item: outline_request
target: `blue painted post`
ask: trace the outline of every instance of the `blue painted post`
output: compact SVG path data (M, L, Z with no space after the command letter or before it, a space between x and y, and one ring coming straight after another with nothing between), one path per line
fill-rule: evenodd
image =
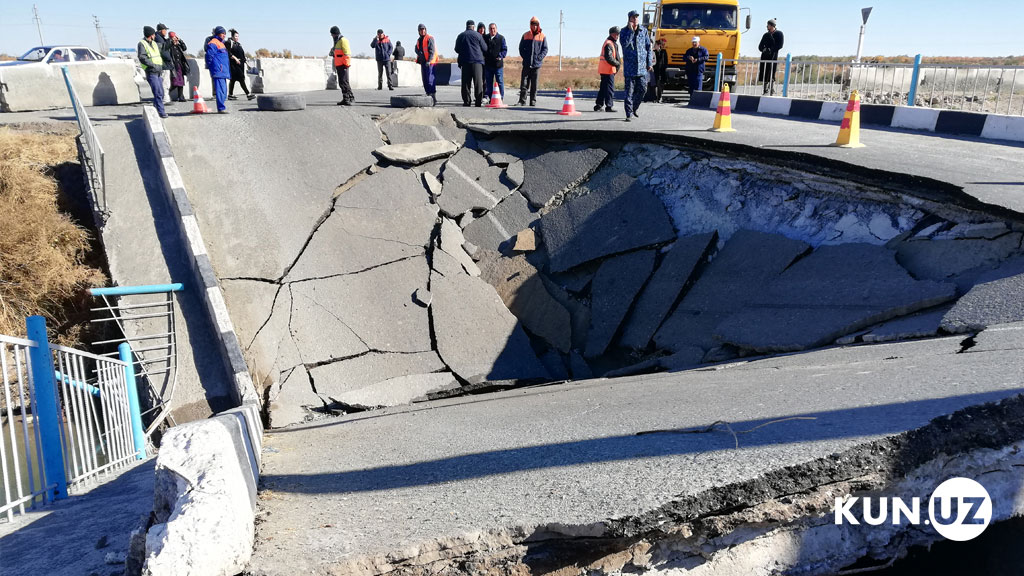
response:
M118 348L120 360L126 363L125 371L127 390L134 442L138 460L144 460L146 456L145 441L140 409L132 351L128 343L121 343Z
M790 79L791 68L792 58L791 53L787 53L784 74L783 90L782 93L783 97L788 97L788 87Z
M715 70L714 91L720 91L722 86L721 83L722 78L723 62L723 53L719 52L717 55Z
M919 77L922 57L919 53L915 58L911 83L908 94L908 106L915 106L916 94L919 82Z
M37 347L29 348L29 356L35 393L35 403L34 410L40 439L46 485L55 484L55 490L47 495L54 500L64 499L68 497L63 446L61 439L61 418L54 374L53 358L49 346L45 319L39 315L26 318L27 338L37 343Z

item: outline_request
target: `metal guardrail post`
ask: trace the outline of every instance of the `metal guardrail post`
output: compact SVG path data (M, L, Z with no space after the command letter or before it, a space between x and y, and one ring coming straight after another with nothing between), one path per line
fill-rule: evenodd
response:
M910 87L908 93L908 106L915 106L916 94L919 83L919 79L922 57L919 53L915 58L914 65Z
M134 443L138 461L146 458L145 437L142 422L140 405L137 388L134 365L131 348L128 343L121 343L118 348L120 360L126 363L125 370L125 378Z
M26 318L27 338L37 343L36 347L28 349L32 374L32 385L35 391L35 415L40 437L43 460L43 467L46 485L56 485L51 496L53 500L66 499L68 495L59 406L53 360L48 340L45 319L39 315Z
M787 53L785 64L783 85L782 94L783 97L788 97L788 88L790 81L791 67L792 61L792 57L791 53Z
M714 89L716 91L720 91L722 86L721 83L722 78L723 60L723 53L719 52L716 59Z

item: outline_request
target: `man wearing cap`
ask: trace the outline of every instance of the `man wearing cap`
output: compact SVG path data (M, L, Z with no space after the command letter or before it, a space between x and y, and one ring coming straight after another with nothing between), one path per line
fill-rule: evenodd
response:
M662 38L657 41L655 48L654 69L654 79L655 83L654 90L654 101L659 103L662 102L665 83L667 79L668 57L668 53L666 48L667 42L666 38Z
M342 93L342 100L336 104L346 106L351 106L354 102L354 94L351 88L349 75L351 63L351 50L349 42L341 33L337 26L331 26L330 33L334 43L331 52L333 59L333 64L337 73L338 85Z
M164 63L164 67L163 81L165 88L170 86L170 74L171 70L170 63L173 57L172 50L172 44L168 36L169 30L167 26L159 22L156 28L157 33L155 40L159 47Z
M601 78L599 92L593 111L598 112L603 106L606 112L615 112L614 105L614 86L615 76L621 64L618 51L618 41L620 34L620 29L616 26L609 28L609 36L604 42L601 53L598 70Z
M137 45L137 52L140 64L153 93L154 106L162 119L167 117L164 106L164 91L162 75L164 61L162 57L159 45L155 40L157 33L151 26L145 26L143 31L144 39Z
M647 91L648 74L653 71L653 57L650 37L645 29L639 26L638 21L639 13L634 10L628 13L628 25L620 33L620 42L622 46L624 79L625 84L624 107L627 121L631 121L631 116L639 117L637 113Z
M498 33L498 29L496 23L489 23L489 35L484 38L489 47L485 57L485 96L489 96L489 92L493 90L494 84L498 85L500 95L504 100L504 61L508 52L507 44L504 36Z
M691 48L687 50L684 56L684 61L688 84L688 92L692 98L692 92L701 90L703 83L703 77L705 70L705 64L709 58L709 53L707 49L700 45L700 37L694 36L691 41Z
M462 92L463 106L467 107L471 106L470 93L471 84L473 92L472 96L477 107L482 106L483 90L483 74L484 56L487 51L487 45L482 35L474 29L476 23L470 19L466 24L466 30L457 37L455 45L455 50L458 55L458 64L462 71Z
M416 60L421 67L421 73L423 85L426 94L431 97L434 105L437 103L436 96L436 80L434 72L434 68L438 60L438 56L435 43L434 38L427 33L427 29L425 25L421 23L418 27L419 38L415 46Z
M226 108L227 88L227 80L230 76L230 63L227 49L224 43L227 33L226 29L218 25L213 31L213 35L205 46L205 60L206 66L210 73L215 95L218 113L224 114L228 113Z
M767 21L767 32L763 35L758 47L761 54L761 63L759 67L758 81L763 83L763 95L775 95L774 84L777 68L777 61L784 42L784 35L776 26L776 21L772 19Z
M375 56L378 72L378 86L377 90L383 90L383 76L387 75L387 85L389 90L394 90L391 74L391 60L394 48L388 36L385 35L383 29L378 29L377 34L372 41L370 46L375 50Z
M536 106L536 95L539 71L548 52L548 46L546 38L540 26L539 19L533 16L530 21L530 29L522 36L519 46L519 51L522 58L522 68L520 94L517 106L525 106L527 90L530 94L529 106Z

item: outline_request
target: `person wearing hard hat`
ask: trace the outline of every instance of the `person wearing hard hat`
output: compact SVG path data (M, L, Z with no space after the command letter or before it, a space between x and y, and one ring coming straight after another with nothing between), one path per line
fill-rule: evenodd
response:
M635 10L628 12L628 24L620 33L620 40L622 48L625 85L624 105L626 117L626 121L631 121L631 116L639 117L637 113L646 93L648 81L648 74L653 71L653 56L651 39L646 30L638 24L639 13Z
M703 77L705 70L705 64L709 58L709 53L707 49L700 45L700 37L694 36L691 41L691 48L686 51L684 58L688 84L688 91L691 97L693 92L701 90L703 83Z
M530 96L529 106L536 106L536 95L539 71L548 52L548 44L545 35L541 29L539 19L533 16L530 21L530 29L522 36L519 46L519 50L522 61L522 66L520 94L517 106L525 106L528 89Z
M138 43L137 52L140 65L144 72L147 81L152 90L154 106L161 118L167 118L164 106L164 93L162 73L164 64L159 44L155 41L156 30L150 26L144 26L144 39Z
M342 92L342 100L337 103L337 105L346 106L351 106L354 102L354 94L352 91L350 82L351 50L349 41L341 34L340 30L337 26L333 26L330 30L330 34L334 42L331 54L333 57L333 64L336 70L339 88Z
M596 113L604 107L606 112L615 112L614 105L614 88L615 76L621 64L619 58L618 41L620 34L620 29L616 26L609 28L609 36L604 42L600 56L598 69L600 76L600 87L594 109Z
M419 38L416 43L415 50L417 62L421 67L421 72L424 90L427 95L431 97L433 104L437 105L436 92L436 81L434 69L438 59L434 38L427 33L427 27L423 24L419 24L418 28Z
M224 43L227 35L226 29L220 25L213 29L213 34L205 46L205 62L210 74L213 86L218 113L223 114L228 113L226 106L227 90L227 80L230 76L230 67L228 51Z

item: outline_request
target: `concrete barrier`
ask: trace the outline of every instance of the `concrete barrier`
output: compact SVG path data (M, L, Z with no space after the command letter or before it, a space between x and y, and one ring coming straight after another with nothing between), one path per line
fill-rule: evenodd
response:
M6 89L0 91L0 110L14 112L66 108L70 108L71 104L60 65L22 65L5 67L0 72ZM136 82L137 67L133 61L111 60L68 64L70 78L84 106L95 106L139 103L140 91Z
M834 122L841 121L845 113L848 103L846 102L823 102L821 108L819 119L823 121L827 121Z
M788 98L762 96L759 102L757 111L762 114L785 115L789 116L792 100Z
M1000 115L988 115L985 122L981 137L983 138L1024 142L1024 117L1015 117Z
M263 93L300 92L322 90L326 89L328 74L325 64L325 59L318 58L308 59L258 58L255 65L260 71Z
M934 131L939 117L940 110L927 108L899 106L895 108L891 123L891 127L918 130Z

